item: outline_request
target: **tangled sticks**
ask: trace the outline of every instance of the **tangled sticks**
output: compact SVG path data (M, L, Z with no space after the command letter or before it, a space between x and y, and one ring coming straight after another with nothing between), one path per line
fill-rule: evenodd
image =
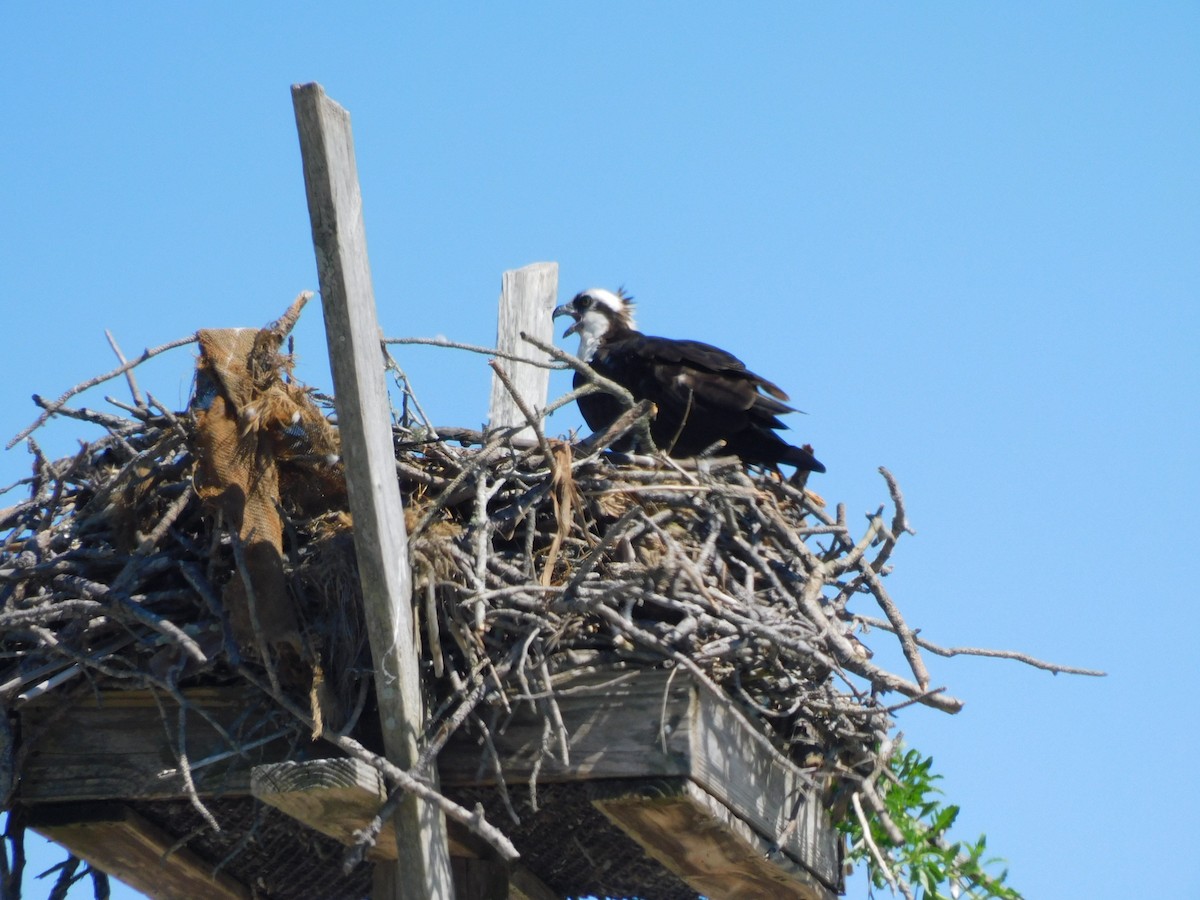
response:
M603 450L646 411L635 407L610 432L583 449L544 436L542 410L525 409L538 438L521 444L507 431L432 430L413 416L396 424L397 474L403 489L431 712L419 771L460 727L474 727L491 746L485 705L531 703L545 716L545 752L567 760L568 738L555 699L555 683L570 672L612 665L683 668L769 749L806 768L818 784L835 775L854 803L887 822L874 786L891 753L895 710L912 702L955 713L962 703L931 682L922 653L1006 655L1053 671L1093 674L1003 651L937 647L910 628L883 584L893 551L909 528L902 494L892 474L882 469L892 514L878 508L861 534L854 534L840 505L832 516L814 494L772 475L748 473L732 458L680 462L656 456L612 456ZM201 416L173 413L140 393L125 362L108 377L127 374L135 399L120 415L67 406L73 391L47 406L47 413L95 422L106 434L66 460L50 461L30 442L35 461L27 498L0 512L0 652L0 697L11 707L46 692L67 690L81 672L102 684L153 687L186 702L180 688L203 678L240 679L274 702L278 715L264 731L227 734L231 753L289 730L319 733L348 753L373 762L399 790L417 790L511 857L514 852L501 831L365 748L360 732L370 686L345 502L338 462L324 452L307 453L297 433L261 446L288 446L274 503L282 517L284 573L297 606L302 661L285 666L269 642L248 640L229 623L229 584L253 596L238 527L222 511L206 507L194 489ZM896 674L875 663L862 635L868 630L895 635L909 671ZM362 853L389 812L386 807L362 838ZM287 417L263 427L293 428Z

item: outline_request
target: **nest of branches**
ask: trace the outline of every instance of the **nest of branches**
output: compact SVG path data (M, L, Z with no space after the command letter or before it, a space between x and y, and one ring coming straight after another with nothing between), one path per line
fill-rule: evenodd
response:
M854 807L887 818L873 785L886 769L896 708L915 702L953 713L961 703L931 683L921 652L983 652L934 647L909 628L883 584L893 550L909 529L902 493L891 474L881 469L889 503L868 516L861 532L802 485L721 457L679 462L660 455L618 456L605 450L646 412L637 406L608 433L583 446L545 438L534 414L535 437L433 428L405 413L394 424L397 474L405 501L417 617L430 718L420 765L406 773L387 763L370 737L371 675L341 462L329 450L337 441L320 398L288 379L288 359L276 352L296 316L262 331L247 351L249 387L239 396L222 371L201 378L192 410L175 414L138 389L131 361L51 402L35 398L46 413L93 422L105 432L67 459L48 460L29 437L34 472L18 485L29 493L0 513L0 701L9 707L82 683L155 688L186 704L181 687L236 679L257 686L298 732L312 732L379 767L397 790L418 792L491 841L503 857L516 856L502 832L434 791L421 772L456 730L472 726L488 737L487 707L534 703L546 718L546 753L566 757L568 741L554 698L562 676L604 666L679 668L746 721L765 743L855 800ZM275 597L244 513L230 507L213 462L212 397L224 394L239 440L254 437L255 460L267 459L275 475L267 503L279 518L278 571L282 593ZM68 405L81 388L124 374L134 399L107 413ZM894 673L877 665L862 637L867 631L898 642L908 669ZM384 808L359 845L361 855L390 811ZM230 737L231 750L265 737L249 732ZM7 802L13 786L11 774L0 790Z

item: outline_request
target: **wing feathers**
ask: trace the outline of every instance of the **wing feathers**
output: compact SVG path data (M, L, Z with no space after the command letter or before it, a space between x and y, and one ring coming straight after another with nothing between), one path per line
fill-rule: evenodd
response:
M724 377L720 381L727 382L734 391L733 385L745 385L755 392L761 390L779 401L789 400L788 394L772 382L748 370L740 359L725 350L703 342L691 340L679 340L637 334L639 340L627 342L632 346L626 348L653 365L676 364L688 369ZM770 412L780 414L797 411L784 404L768 400Z
M691 456L722 440L730 451L750 463L773 465L783 462L807 470L824 471L824 467L810 455L786 443L774 432L787 427L778 417L796 411L785 403L789 396L775 384L748 370L738 357L705 342L649 336L625 329L604 336L591 363L599 372L628 388L635 397L652 401L659 409L650 430L656 442L676 456ZM594 430L602 426L591 419L605 418L598 411L583 413ZM580 399L580 408L585 409L585 399Z

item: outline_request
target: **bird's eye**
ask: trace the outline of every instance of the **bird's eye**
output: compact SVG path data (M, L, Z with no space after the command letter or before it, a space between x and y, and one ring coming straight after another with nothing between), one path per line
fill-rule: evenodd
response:
M580 308L586 309L592 306L593 302L593 298L589 295L585 295L580 298L579 302Z

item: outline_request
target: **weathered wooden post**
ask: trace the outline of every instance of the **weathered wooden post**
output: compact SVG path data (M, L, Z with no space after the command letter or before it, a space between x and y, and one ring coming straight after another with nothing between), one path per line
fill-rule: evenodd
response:
M346 110L328 98L318 83L292 87L335 392L335 400L354 528L354 538L375 671L375 683L388 760L407 771L415 763L423 720L418 664L414 641L406 531L396 475L388 399L349 116ZM398 860L376 865L375 897L391 900L453 897L445 823L439 809L410 796L400 805L395 818Z
M519 337L523 332L544 342L551 342L553 338L552 312L557 294L558 270L557 262L531 264L516 270L503 272L497 331L497 348L503 352L526 356L535 351ZM509 360L500 360L512 385L530 407L544 407L547 401L549 377L549 369ZM525 419L513 397L498 376L493 376L488 420L490 429L521 425ZM527 431L519 434L533 438L532 432Z

